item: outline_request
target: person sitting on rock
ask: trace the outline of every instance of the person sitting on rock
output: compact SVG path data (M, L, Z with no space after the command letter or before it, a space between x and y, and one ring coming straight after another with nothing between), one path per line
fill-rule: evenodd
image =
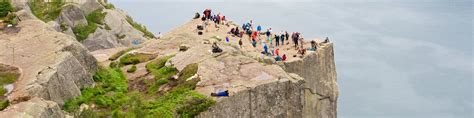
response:
M215 93L211 93L211 96L218 97L228 97L229 95L229 94L228 90L226 90L224 91Z
M282 59L282 61L286 61L287 57L286 58L286 54L283 54Z
M263 43L264 54L267 55L269 54L268 49L268 48L267 44Z
M239 45L241 49L242 47L243 43L241 38L239 41Z
M252 45L255 49L257 43L256 40L252 39Z
M214 53L218 53L222 52L222 49L218 47L217 43L215 41L212 46L212 52Z
M326 39L321 43L329 43L330 42L327 36Z
M311 51L316 51L317 47L316 41L312 40L311 43L311 47L308 49Z
M196 19L200 18L200 16L199 12L196 12L194 18L192 19Z
M282 61L282 56L281 58L278 54L275 58L275 61Z

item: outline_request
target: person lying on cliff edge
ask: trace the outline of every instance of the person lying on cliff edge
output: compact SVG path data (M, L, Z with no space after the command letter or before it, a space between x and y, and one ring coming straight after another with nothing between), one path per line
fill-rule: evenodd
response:
M216 97L228 97L229 95L229 94L228 90L223 91L214 93L211 93L211 96Z

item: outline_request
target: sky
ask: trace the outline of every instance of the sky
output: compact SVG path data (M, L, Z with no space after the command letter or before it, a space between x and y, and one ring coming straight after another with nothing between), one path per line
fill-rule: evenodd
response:
M336 67L340 92L338 102L338 117L345 118L472 118L474 109L473 96L473 74L474 70L473 55L473 2L468 0L310 0L170 0L108 0L128 13L138 22L142 23L155 33L160 32L164 33L188 21L193 17L195 12L199 12L208 7L223 14L229 19L240 24L253 20L255 24L261 24L265 29L270 27L275 31L285 30L290 32L297 31L301 32L306 39L311 39L328 37L334 42Z

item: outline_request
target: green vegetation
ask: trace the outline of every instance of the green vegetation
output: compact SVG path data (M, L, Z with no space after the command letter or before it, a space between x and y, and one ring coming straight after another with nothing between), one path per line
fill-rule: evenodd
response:
M133 65L131 68L127 69L127 72L130 73L134 73L137 69L136 65Z
M97 24L101 25L105 24L104 18L105 18L106 13L101 10L103 9L99 9L97 10L96 10L87 15L86 18L88 22L88 25L86 26L77 26L73 28L73 31L76 36L76 37L78 41L82 41L86 39L87 38L89 34L94 33L98 26Z
M64 4L64 0L51 0L51 2L46 2L43 0L32 0L29 5L30 5L31 10L36 17L46 22L54 20L60 15L62 8L62 7Z
M109 65L110 68L118 68L119 67L117 62L116 61L112 61Z
M105 24L105 29L107 30L111 30L111 29L108 24Z
M4 85L11 84L13 83L19 78L20 74L19 74L17 69L13 69L5 66L4 65L0 65L0 110L2 110L6 108L9 104L9 102L4 95L8 92L7 89L4 88Z
M152 55L146 54L136 53L138 54L127 54L121 57L119 61L119 62L121 66L125 65L136 64L143 62L149 61L151 59Z
M3 100L0 99L0 111L4 109L9 106L9 101L7 99Z
M94 11L87 15L86 18L89 24L90 23L94 23L102 25L104 25L105 21L104 19L106 15L106 12L102 12L104 11L102 9L98 9Z
M1 1L0 4L0 19L6 17L11 11L12 13L14 9L13 8L13 7L9 1Z
M115 9L115 6L112 4L107 2L109 1L106 0L104 0L99 3L101 4L107 9Z
M137 23L134 21L133 20L130 16L127 16L126 20L128 20L126 21L136 29L142 32L143 34L144 32L144 37L151 38L155 38L154 34L149 31L148 30L146 27L138 23Z
M211 106L215 104L214 100L210 99L204 95L198 93L194 90L199 79L195 79L187 81L161 79L155 83L163 85L169 82L166 81L175 81L176 85L169 91L157 96L157 94L153 94L147 99L143 96L150 96L150 94L128 91L128 84L127 80L119 68L105 68L101 67L97 73L93 77L93 78L97 85L93 88L87 88L81 89L82 95L73 99L67 101L63 107L64 110L71 113L76 117L81 117L94 118L101 117L124 118L146 118L150 117L171 118L176 117L187 118L191 118L206 110ZM157 71L164 68L175 68L164 66L163 60L167 60L173 56L166 56L151 62L147 64L149 71ZM179 78L188 78L197 72L197 64L190 64L183 69ZM97 107L79 112L79 105L84 104L90 105L95 104Z
M165 66L165 64L168 60L174 56L175 55L169 55L171 56L167 56L156 59L150 62L145 66L148 72L152 73L154 75L155 83L150 84L149 87L148 92L151 93L156 93L158 89L161 85L167 84L170 81L167 79L174 75L178 72L176 68L172 67L169 67Z
M73 31L76 36L76 37L78 41L82 41L86 39L87 38L89 34L93 33L97 29L97 25L94 23L90 23L86 26L77 26L73 28Z
M76 98L67 101L64 105L64 111L75 113L73 112L78 111L80 105L84 103L87 104L96 104L98 108L113 109L117 109L125 106L129 98L126 94L128 93L128 85L127 80L120 69L116 68L110 69L101 67L97 73L93 77L94 81L96 82L96 86L93 88L85 88L81 90L82 95Z

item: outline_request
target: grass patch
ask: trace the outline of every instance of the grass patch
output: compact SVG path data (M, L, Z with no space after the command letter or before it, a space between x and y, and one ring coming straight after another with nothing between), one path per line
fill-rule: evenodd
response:
M0 100L0 111L5 109L5 108L9 106L9 101L5 99L6 100Z
M169 67L165 66L165 64L168 60L174 56L175 55L171 55L169 56L165 56L154 60L146 64L146 68L148 72L152 73L154 76L155 82L149 86L148 92L151 93L156 93L159 87L169 82L168 78L169 78L172 76L177 74L178 72L176 68L174 67Z
M71 113L76 117L88 117L92 118L97 117L128 118L144 118L149 117L170 118L174 117L191 118L208 109L208 108L216 103L215 101L205 96L194 91L196 84L199 80L195 80L185 81L170 91L160 96L152 96L156 99L145 100L143 99L146 95L143 93L127 91L127 80L119 68L105 68L101 67L97 73L93 77L93 78L97 85L93 88L87 88L81 89L82 95L73 99L67 101L63 107L64 110ZM192 64L187 66L186 66L181 75L183 76L194 75L197 69L197 64ZM97 107L88 110L84 110L79 114L79 106L82 104L89 104L87 105L95 104ZM162 84L167 83L168 79L159 79L155 84ZM169 68L165 66L161 66L160 69ZM165 59L171 57L162 57Z
M97 25L94 23L88 23L88 25L86 26L82 26L82 25L74 27L73 30L74 34L75 34L78 41L82 41L86 39L87 39L88 35L92 33L97 29Z
M155 38L154 34L149 31L148 30L146 27L140 24L135 22L130 16L127 16L126 18L127 22L131 25L136 29L142 32L143 34L144 32L144 37L151 38Z
M116 53L110 57L109 58L110 61L113 61L117 59L124 54L134 49L135 48L127 48L129 49L122 50Z
M178 80L185 80L191 77L196 74L198 69L198 64L196 63L192 63L194 64L190 64L185 67L180 74Z
M92 23L90 22L98 24L103 25L105 24L105 20L104 19L106 15L106 12L102 12L104 11L102 9L98 9L94 11L87 15L86 18L88 22L88 23Z
M28 3L30 3L29 5L33 14L42 21L47 22L54 20L60 15L62 8L63 4L64 6L64 1L62 0L51 0L50 2L46 2L43 0L33 0Z
M124 65L137 64L143 62L149 61L152 57L152 55L138 53L136 54L127 54L121 57L119 61L119 64L123 66Z
M96 10L87 15L86 17L88 24L87 26L77 26L73 28L73 31L76 36L76 37L78 41L82 41L86 39L87 38L89 34L94 33L97 28L99 23L101 25L105 24L104 18L105 18L106 13L101 10L103 9L99 9L97 10Z
M20 75L16 73L0 73L0 86L2 85L11 84L15 82L16 80Z
M109 68L105 68L101 67L96 73L93 77L94 81L96 82L96 86L93 88L87 88L81 89L81 96L77 97L66 102L63 107L65 111L73 113L77 113L79 110L79 106L84 103L87 104L96 104L99 108L112 109L117 109L123 107L130 98L126 95L128 91L128 85L127 80L120 69L116 68L111 69Z
M127 69L127 72L130 73L134 73L137 69L136 65L133 65L131 68Z

